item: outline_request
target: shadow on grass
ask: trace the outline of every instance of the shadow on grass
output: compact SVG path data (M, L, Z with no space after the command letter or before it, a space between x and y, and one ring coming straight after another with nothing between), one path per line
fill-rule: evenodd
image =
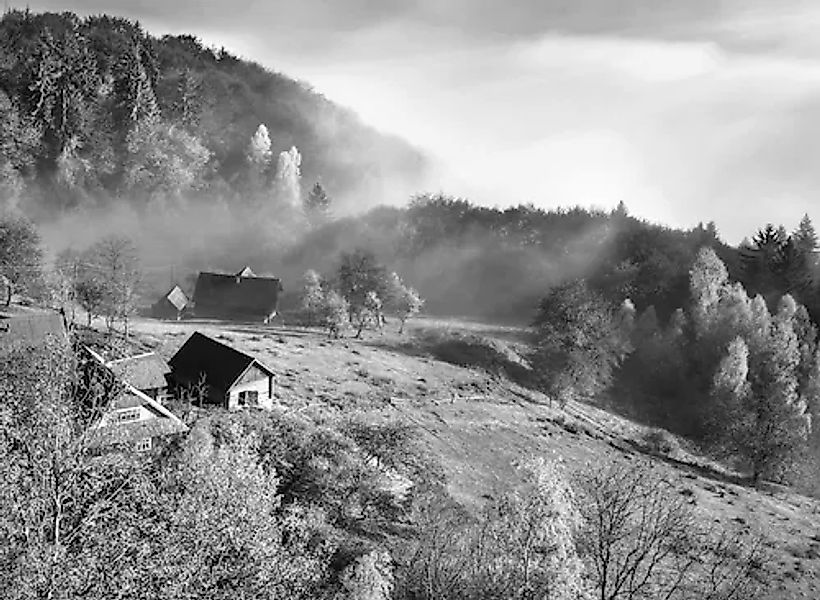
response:
M438 331L426 329L416 329L409 338L397 344L373 340L368 342L372 346L397 350L409 356L428 357L460 367L479 369L497 377L503 377L526 388L537 389L533 372L523 359L510 349L495 341L478 335L449 331Z

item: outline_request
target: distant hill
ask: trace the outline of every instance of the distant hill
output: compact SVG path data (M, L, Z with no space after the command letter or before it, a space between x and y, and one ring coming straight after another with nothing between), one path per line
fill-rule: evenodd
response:
M0 200L33 202L41 209L99 202L114 195L130 200L207 192L234 200L262 193L250 170L247 152L253 134L262 123L269 133L271 157L261 176L265 185L275 179L277 156L295 146L301 155L302 182L306 191L317 181L342 204L377 205L386 191L415 188L427 165L422 154L403 141L368 127L351 110L338 106L304 84L218 49L206 48L193 35L150 37L138 23L106 15L83 18L68 12L36 14L28 11L9 11L0 19L0 162Z

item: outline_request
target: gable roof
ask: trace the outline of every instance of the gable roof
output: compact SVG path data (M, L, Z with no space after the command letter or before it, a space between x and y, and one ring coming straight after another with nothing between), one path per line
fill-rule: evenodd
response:
M130 384L140 390L163 388L167 386L166 376L171 372L169 365L160 357L154 353L150 352L109 362L107 365L117 378Z
M273 375L272 371L253 357L227 345L221 343L199 332L194 332L171 359L169 363L175 375L188 380L195 380L199 378L200 374L204 373L208 384L220 390L227 391L254 363L269 375Z
M241 277L256 277L256 275L252 269L248 266L246 266L236 274L236 276Z
M188 427L175 415L162 405L128 383L124 383L124 389L120 395L112 401L108 412L118 409L141 406L151 412L155 418L139 421L105 424L102 417L90 429L86 434L90 447L99 447L122 443L133 444L141 439L188 432Z
M41 345L49 338L53 338L62 342L67 342L67 336L63 319L60 314L52 312L38 312L14 315L0 315L0 352L6 352L17 346L30 346Z
M187 305L189 301L187 296L177 284L160 299L160 302L164 301L170 304L179 311L182 311Z
M276 312L282 286L279 278L261 277L248 277L237 274L224 274L201 272L198 277L194 293L195 310L200 313L217 313L267 317Z

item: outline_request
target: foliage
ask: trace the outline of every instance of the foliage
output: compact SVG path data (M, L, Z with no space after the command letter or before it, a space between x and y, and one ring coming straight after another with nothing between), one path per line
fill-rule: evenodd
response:
M322 320L330 335L335 338L339 338L341 334L348 326L350 309L349 303L343 296L333 289L325 290L323 298L322 309Z
M431 599L444 597L462 599L495 598L552 598L565 600L589 597L584 578L584 565L577 553L575 536L581 523L573 492L566 479L555 466L543 461L534 461L523 468L524 482L518 488L491 501L486 508L473 517L433 497L418 517L419 531L398 572L397 598Z
M297 146L310 158L302 168L311 180L323 179L329 188L345 194L370 183L371 173L395 174L400 180L421 174L425 162L414 149L364 126L349 110L340 108L305 85L239 59L222 50L212 50L190 35L155 37L147 35L138 23L104 15L81 18L69 12L37 14L28 10L8 10L0 20L0 80L0 118L5 128L0 134L0 172L8 190L15 187L41 209L69 208L91 199L106 204L115 193L136 202L144 199L146 188L153 193L178 193L190 188L188 174L197 179L196 189L206 188L238 198L246 193L248 141L257 130L257 158L267 164L275 154L288 159L282 179L291 194L300 168ZM254 192L255 201L270 195L270 188ZM301 207L301 195L286 199Z
M572 396L590 397L609 386L614 371L629 350L629 342L619 330L614 311L603 298L589 289L584 281L576 281L555 287L540 303L533 325L533 349L531 361L541 379L546 390L563 404Z
M303 204L303 209L310 219L315 223L321 223L328 219L332 202L324 188L318 181L311 189L305 198Z
M396 315L400 321L399 334L402 334L407 320L420 312L424 304L424 301L415 289L404 284L400 277L397 273L394 272L389 275L389 285L390 291L388 296L390 300L387 306L388 312Z
M35 283L39 279L42 266L42 250L40 244L40 237L33 224L22 216L8 214L0 217L0 278L5 284L7 292L4 300L6 307L10 304L13 292L19 287L24 288Z
M300 301L300 307L306 318L309 325L318 324L323 316L325 300L325 291L322 286L321 276L313 269L304 272Z
M380 312L381 306L375 306L390 298L389 285L386 268L378 262L374 253L366 250L358 249L350 253L343 253L338 270L338 283L339 291L350 306L349 321L361 323L366 321L374 310Z

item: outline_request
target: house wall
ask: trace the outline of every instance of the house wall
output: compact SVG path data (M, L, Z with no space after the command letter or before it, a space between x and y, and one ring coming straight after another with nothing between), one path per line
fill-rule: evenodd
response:
M157 417L152 412L141 406L136 407L111 410L103 416L100 422L100 427L114 426L120 423L131 423L150 420ZM138 418L127 421L120 421L118 417L120 413L124 413L137 410L139 414Z
M243 381L238 383L231 388L228 395L228 409L233 410L239 408L239 395L241 392L254 391L258 392L258 405L263 408L271 408L273 404L271 393L273 390L273 382L270 376L264 374L263 378L247 381Z

